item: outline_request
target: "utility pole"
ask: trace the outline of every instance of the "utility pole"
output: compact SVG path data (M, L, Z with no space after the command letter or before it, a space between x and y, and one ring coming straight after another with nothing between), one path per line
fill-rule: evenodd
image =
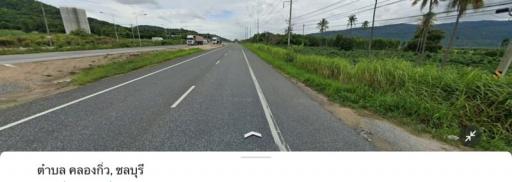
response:
M132 36L132 40L135 39L134 30L133 24L130 24L131 32Z
M372 46L374 35L374 28L375 22L376 10L378 2L378 0L375 0L375 4L373 14L372 24L371 31L369 46L368 51L369 49L369 55L372 55Z
M303 35L305 35L305 24L303 24Z
M119 38L116 24L115 17L116 16L112 15L113 19L114 30L116 38L116 41L119 42Z
M500 63L495 73L498 78L504 77L506 74L512 62L512 41L509 41L508 46L506 50L505 54ZM511 17L512 15L512 8L502 8L504 9L500 9L496 10L496 14L504 13L508 13Z
M260 24L259 20L259 16L258 14L257 21L257 32L256 36L257 34L256 38L256 42L259 42L260 29L259 25L260 26L259 22Z
M46 30L47 32L47 37L49 42L49 46L52 47L53 47L52 37L51 39L51 37L49 28L48 23L46 16L45 10L43 6L43 3L40 2L40 6L42 11L44 21Z
M138 21L138 15L140 14L136 14L135 16L136 22L136 26L138 35L139 43L139 47L142 47L142 43L141 39L139 26ZM145 16L148 14L145 13L141 15Z
M111 14L108 15L112 16L114 29L116 41L118 42L119 41L119 37L118 35L116 23L115 19L115 15ZM102 14L108 14L102 11L99 12Z
M293 0L288 0L290 1L284 1L283 4L283 9L285 5L286 2L290 3L289 17L288 22L289 26L288 24L288 47L292 46L291 45L291 39L292 27L291 22L292 24L292 14Z

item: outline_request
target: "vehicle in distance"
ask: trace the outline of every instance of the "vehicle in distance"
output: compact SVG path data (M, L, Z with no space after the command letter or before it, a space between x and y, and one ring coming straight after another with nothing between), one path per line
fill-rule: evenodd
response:
M217 37L213 37L212 39L212 43L215 44L222 44L222 40L221 39Z
M187 38L187 45L191 46L196 45L200 45L207 44L206 39L205 40L202 36L196 35L188 35Z

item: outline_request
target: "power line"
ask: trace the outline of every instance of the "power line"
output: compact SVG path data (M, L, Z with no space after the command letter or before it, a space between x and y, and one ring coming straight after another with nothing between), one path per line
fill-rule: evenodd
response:
M350 11L334 14L323 18L330 18L339 16L343 15L356 14L364 12L373 10L374 8L374 6L373 2L372 4L363 6L359 8ZM395 4L401 2L406 1L408 0L396 0L396 1L388 3L389 4L383 4L378 6L377 9ZM317 20L307 20L309 21L297 22L298 23L302 24L312 22ZM393 1L391 0L385 0L381 2L379 3L382 3ZM308 18L306 19L309 19L315 17L313 16Z
M401 19L416 18L418 18L423 16L425 15L421 14L419 15L414 15L410 16L393 18L376 20L376 22L385 21L389 21ZM507 5L512 4L512 2L509 2L507 3L493 4L482 7L483 9L486 8L490 8L494 7ZM472 9L472 10L476 12L476 13L481 12L495 11L495 9L488 10ZM451 13L457 12L457 10L447 10L449 11L445 11L436 13L436 14L440 14ZM449 15L452 16L458 16L456 15ZM467 15L468 15L468 13L464 14Z
M415 18L419 18L425 15L421 14L417 14L419 15L413 15L409 16L399 17L385 19L375 20L377 22L381 22L397 20ZM493 3L489 5L487 5L481 8L483 9L495 7L503 6L512 4L512 2L496 2L498 3ZM490 10L472 9L470 10L476 11L464 14L467 15L485 11L486 12L490 11L494 11L494 9ZM457 10L446 10L448 11L439 12L435 14L443 14L448 13L446 14L457 12ZM306 24L306 26L309 26L316 25L316 23L314 24ZM448 15L451 16L457 16L455 15Z
M464 17L468 17L482 15L493 15L495 10L496 9L489 9L478 11L474 10L473 12L469 12L464 14ZM413 16L400 17L385 19L375 20L376 22L387 21L397 20L401 20L418 17L422 17L424 15L415 15ZM441 20L446 20L448 19L457 17L457 15L446 15L442 16L437 16L436 19ZM512 4L512 2L507 2L509 3L503 3L499 4L489 5L482 8L490 8L494 7L507 5ZM419 20L407 20L405 21L395 22L391 24L408 23L414 23L418 21ZM334 24L336 25L331 25L330 28L340 27L344 27L347 25L343 24ZM452 13L457 11L455 10L453 11L445 11L442 13ZM314 27L309 27L308 30L310 30L314 29ZM443 14L441 13L440 13L438 14ZM381 26L386 26L384 25L383 25Z
M296 19L300 19L303 17L310 15L316 14L318 14L314 16L318 16L319 14L317 13L325 13L330 12L337 9L335 8L337 8L349 5L359 1L359 0L350 1L350 2L344 4L340 4L342 3L346 1L347 0L342 0L335 3L333 3L327 6L321 8L304 14L293 18ZM306 18L308 18L307 16Z

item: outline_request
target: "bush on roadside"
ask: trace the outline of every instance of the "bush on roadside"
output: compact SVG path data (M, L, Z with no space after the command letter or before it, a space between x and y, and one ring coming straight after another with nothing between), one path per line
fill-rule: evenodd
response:
M246 46L272 64L327 95L332 99L341 103L370 109L384 115L396 118L402 118L404 124L432 133L435 137L444 139L448 135L457 135L461 128L468 126L476 126L482 129L484 133L482 142L476 147L487 150L512 150L512 78L497 79L487 72L480 69L456 66L449 66L443 69L433 64L427 64L423 66L417 66L412 62L403 60L399 58L379 58L379 60L361 58L357 63L343 57L329 57L314 55L306 55L295 52L296 58L293 62L284 62L290 53L287 49L257 44L250 44Z

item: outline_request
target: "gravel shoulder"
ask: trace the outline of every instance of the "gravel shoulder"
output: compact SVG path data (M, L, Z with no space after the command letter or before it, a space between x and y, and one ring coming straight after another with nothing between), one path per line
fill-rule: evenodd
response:
M3 109L44 97L70 90L78 86L71 84L73 76L84 69L115 62L123 61L131 57L140 55L142 53L124 53L120 54L116 54L100 56L67 59L63 59L48 61L28 63L10 64L0 64L0 109ZM207 50L217 47L212 45L206 45L198 47ZM187 47L186 49L195 47Z

